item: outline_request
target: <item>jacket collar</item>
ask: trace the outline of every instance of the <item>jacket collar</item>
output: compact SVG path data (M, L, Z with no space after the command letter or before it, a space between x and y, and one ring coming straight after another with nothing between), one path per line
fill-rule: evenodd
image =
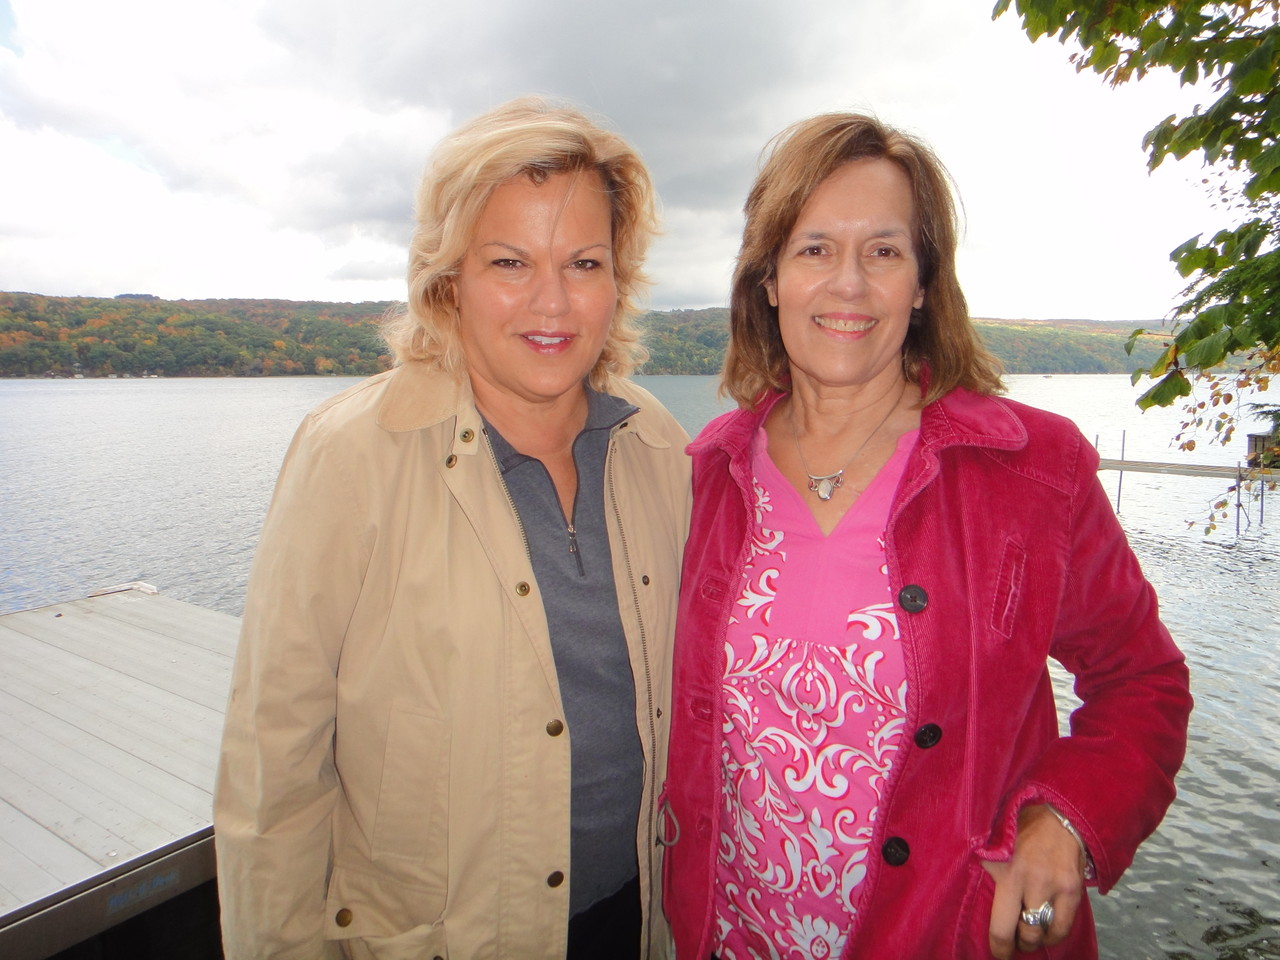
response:
M959 386L927 406L922 413L921 430L922 447L933 450L960 445L1012 451L1023 448L1027 444L1028 435L1025 425L1009 402L999 397L975 393Z
M749 451L752 439L771 409L786 393L772 390L764 396L755 408L747 409L740 408L721 415L711 421L687 447L687 453L696 455L715 449L723 450L731 459L737 459Z
M378 409L377 424L392 433L414 431L433 426L468 409L474 410L474 399L468 379L462 374L450 374L421 361L407 361L389 373L390 380Z
M469 427L478 432L482 427L482 420L476 408L470 381L464 372L454 373L443 371L424 361L407 361L386 374L390 379L377 411L377 424L385 430L395 433L416 431L434 426L456 417L458 430ZM615 432L634 432L646 445L656 448L669 447L669 443L641 413L645 405L627 380L611 377L604 392L622 399L640 408L615 428Z

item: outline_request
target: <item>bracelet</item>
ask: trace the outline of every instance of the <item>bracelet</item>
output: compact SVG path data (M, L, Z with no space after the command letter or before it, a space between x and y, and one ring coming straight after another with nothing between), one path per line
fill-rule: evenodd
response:
M1084 880L1096 880L1096 871L1094 861L1084 840L1076 828L1067 817L1051 804L1044 804L1069 834L1075 839L1084 855L1085 861Z

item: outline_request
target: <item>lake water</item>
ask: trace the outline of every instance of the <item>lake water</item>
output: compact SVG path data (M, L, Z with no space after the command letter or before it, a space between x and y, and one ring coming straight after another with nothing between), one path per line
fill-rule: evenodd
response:
M167 595L234 614L240 613L251 555L282 455L298 420L317 402L356 381L338 378L0 381L0 613L81 597L97 588L138 579L154 584ZM1271 515L1260 523L1258 502L1246 502L1238 537L1233 516L1208 538L1186 522L1202 520L1225 486L1216 480L1103 471L1100 475L1162 603L1162 615L1189 658L1197 704L1177 802L1112 895L1093 898L1103 955L1110 960L1280 959L1280 638L1280 494L1263 504ZM1141 460L1235 464L1244 457L1244 429L1227 449L1203 444L1194 454L1179 453L1168 443L1181 419L1177 410L1137 412L1127 377L1119 376L1009 376L1010 396L1070 416L1107 457ZM726 406L716 399L713 377L649 377L641 381L667 404L692 434ZM1072 703L1066 678L1056 678L1064 715Z

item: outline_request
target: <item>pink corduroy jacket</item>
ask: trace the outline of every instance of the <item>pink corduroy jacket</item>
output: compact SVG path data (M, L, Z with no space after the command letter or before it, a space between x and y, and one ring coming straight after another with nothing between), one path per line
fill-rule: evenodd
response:
M1184 659L1158 618L1157 602L1096 478L1098 456L1069 420L1013 402L957 389L924 407L919 438L892 503L886 536L888 570L902 640L908 683L906 730L880 805L857 917L843 957L936 960L989 959L988 930L994 885L980 861L1011 858L1018 809L1031 802L1051 802L1077 826L1096 865L1099 892L1110 890L1173 800L1192 702ZM680 960L706 960L713 950L713 890L722 825L721 693L726 625L747 552L751 439L775 397L756 411L733 411L712 422L692 445L695 507L684 558L675 654L669 772L665 792L664 904ZM1060 736L1047 663L1051 656L1074 674L1082 705L1072 714L1070 736ZM1065 942L1037 956L1089 960L1098 954L1087 897Z

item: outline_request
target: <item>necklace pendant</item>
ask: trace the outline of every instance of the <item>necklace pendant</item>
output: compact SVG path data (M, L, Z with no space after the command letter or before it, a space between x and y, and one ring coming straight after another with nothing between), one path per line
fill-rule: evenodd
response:
M835 474L823 476L817 476L809 475L809 489L817 494L820 501L830 501L835 491L842 485L842 478L843 470Z

